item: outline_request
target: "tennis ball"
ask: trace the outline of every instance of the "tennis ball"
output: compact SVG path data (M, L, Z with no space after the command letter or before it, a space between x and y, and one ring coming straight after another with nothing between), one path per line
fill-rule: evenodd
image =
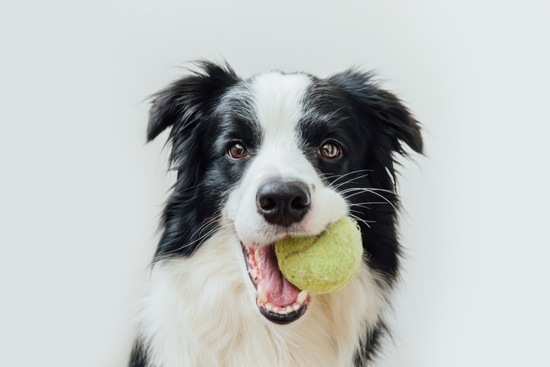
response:
M275 243L275 251L280 270L287 280L301 290L305 290L312 294L321 294L333 292L344 287L358 273L361 262L363 249L360 230L356 222L351 217L344 217L317 236L305 237L287 237Z

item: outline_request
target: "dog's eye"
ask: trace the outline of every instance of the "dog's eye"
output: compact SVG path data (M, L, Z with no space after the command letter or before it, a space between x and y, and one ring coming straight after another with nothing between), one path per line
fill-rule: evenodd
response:
M342 152L341 148L335 143L330 141L326 141L328 142L323 143L319 149L319 154L323 157L329 159L331 159L336 158L340 156Z
M228 155L232 158L236 159L240 159L245 157L248 155L248 151L245 146L242 143L238 142L234 142L229 148L227 152Z

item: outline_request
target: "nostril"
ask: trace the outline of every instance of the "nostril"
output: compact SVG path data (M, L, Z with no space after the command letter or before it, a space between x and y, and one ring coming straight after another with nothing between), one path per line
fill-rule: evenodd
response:
M258 199L258 202L261 209L266 211L270 211L276 208L277 204L276 200L271 197L267 196L263 196Z
M309 200L309 198L305 195L301 196L298 196L292 199L290 203L290 208L300 210L306 208L310 205Z

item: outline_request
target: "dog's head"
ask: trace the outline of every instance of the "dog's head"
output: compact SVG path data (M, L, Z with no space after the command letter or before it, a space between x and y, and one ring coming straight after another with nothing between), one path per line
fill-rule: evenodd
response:
M262 73L245 80L238 77L230 67L203 62L199 71L181 79L155 95L150 115L148 139L153 139L170 126L171 162L178 175L174 190L165 208L163 220L164 230L156 254L156 259L172 256L189 256L221 226L229 226L241 243L250 277L257 291L257 302L261 312L270 320L282 323L293 321L304 313L309 297L291 284L279 273L272 247L273 242L287 235L315 235L344 216L349 215L356 218L360 224L367 264L391 282L397 274L399 250L395 227L398 201L395 191L395 154L405 154L404 143L417 152L423 151L419 125L396 96L380 88L369 73L350 70L322 79L303 73L287 74L279 72Z

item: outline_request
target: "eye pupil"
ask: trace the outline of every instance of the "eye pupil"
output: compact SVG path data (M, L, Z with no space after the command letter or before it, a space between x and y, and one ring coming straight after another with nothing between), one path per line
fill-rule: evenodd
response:
M322 145L320 149L320 154L325 158L334 158L338 157L341 153L341 150L339 146L334 143L328 142Z
M248 150L240 143L233 143L235 144L231 145L228 151L228 155L233 158L238 159L245 158L248 154Z

